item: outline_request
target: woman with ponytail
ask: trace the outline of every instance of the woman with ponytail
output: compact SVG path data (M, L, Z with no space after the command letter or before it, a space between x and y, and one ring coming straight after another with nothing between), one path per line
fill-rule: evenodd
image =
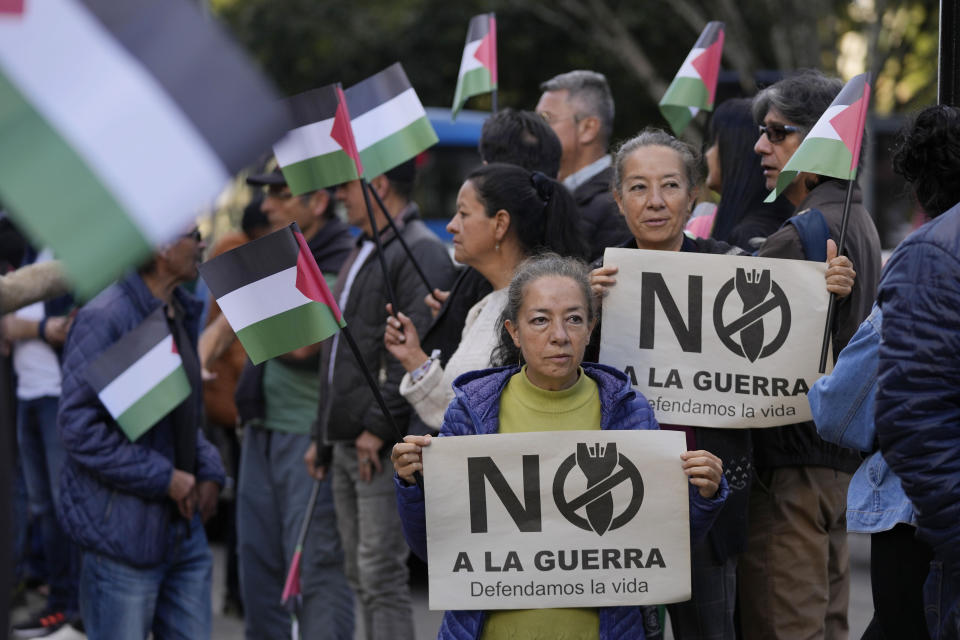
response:
M425 354L414 326L404 313L388 316L384 338L386 349L404 365L407 372L400 385L400 392L414 408L424 424L434 430L439 429L445 410L453 397L452 380L466 371L489 368L498 339L497 321L506 303L506 289L518 265L529 256L546 251L572 257L586 258L588 250L578 230L576 205L568 191L559 183L539 172L530 172L519 166L496 163L482 166L468 176L458 194L456 212L446 228L453 235L454 259L475 269L493 286L493 291L474 305L469 311L458 347L442 367L440 353Z

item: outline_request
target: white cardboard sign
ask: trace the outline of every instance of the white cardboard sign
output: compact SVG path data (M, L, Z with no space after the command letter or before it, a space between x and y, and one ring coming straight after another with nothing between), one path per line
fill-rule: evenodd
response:
M682 470L680 456L686 447L683 433L664 431L596 431L541 432L435 438L423 451L429 574L429 604L431 609L507 609L618 606L676 602L690 598L689 511L688 481Z
M659 423L692 426L732 428L772 427L811 420L806 393L818 378L819 358L828 302L824 278L825 264L807 261L631 249L606 249L604 262L618 267L617 281L603 301L600 361L626 372L640 392L647 398Z

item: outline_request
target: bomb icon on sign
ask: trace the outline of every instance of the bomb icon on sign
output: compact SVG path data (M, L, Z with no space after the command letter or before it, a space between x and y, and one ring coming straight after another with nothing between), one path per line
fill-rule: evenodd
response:
M735 275L720 288L714 306L714 324L718 336L725 346L737 355L753 362L773 354L783 345L789 333L791 322L791 309L784 291L771 277L769 269L748 271L738 267ZM741 302L738 316L732 322L726 323L724 317L724 304L735 291ZM773 327L774 316L779 316L779 329L775 332L768 330ZM774 336L770 342L765 342L770 335ZM765 325L768 320L771 324Z
M642 502L644 492L642 479L638 469L626 456L618 453L616 443L597 444L578 443L576 453L572 454L561 463L554 478L553 489L554 500L561 514L571 523L582 529L602 535L607 531L619 528L630 521L637 513ZM565 486L568 478L576 468L586 480L586 490L572 500L566 500ZM618 514L612 491L623 483L629 483L631 498L626 507Z

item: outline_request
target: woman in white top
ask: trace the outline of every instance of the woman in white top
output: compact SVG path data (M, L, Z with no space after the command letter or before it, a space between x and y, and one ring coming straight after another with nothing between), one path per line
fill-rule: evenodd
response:
M452 381L465 372L489 367L499 338L497 322L506 302L506 289L518 264L529 256L541 251L550 251L569 256L586 257L586 247L578 230L576 203L561 184L539 172L530 172L519 166L495 163L480 167L469 175L459 191L456 212L446 228L453 236L455 261L476 269L495 289L474 305L468 313L459 346L442 368L438 351L429 356L423 351L415 327L404 313L388 316L384 339L386 347L404 366L407 372L400 385L400 391L428 427L439 429L446 408L453 397Z

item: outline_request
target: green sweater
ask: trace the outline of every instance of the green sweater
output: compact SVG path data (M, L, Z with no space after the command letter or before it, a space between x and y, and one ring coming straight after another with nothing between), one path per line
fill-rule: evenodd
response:
M570 388L560 391L548 391L535 386L526 377L526 366L511 378L502 394L500 402L500 433L570 430L599 430L601 422L601 407L597 384L580 369L578 381ZM599 638L599 617L595 608L556 608L555 609L495 610L488 613L481 640L509 639L514 640L590 640Z

